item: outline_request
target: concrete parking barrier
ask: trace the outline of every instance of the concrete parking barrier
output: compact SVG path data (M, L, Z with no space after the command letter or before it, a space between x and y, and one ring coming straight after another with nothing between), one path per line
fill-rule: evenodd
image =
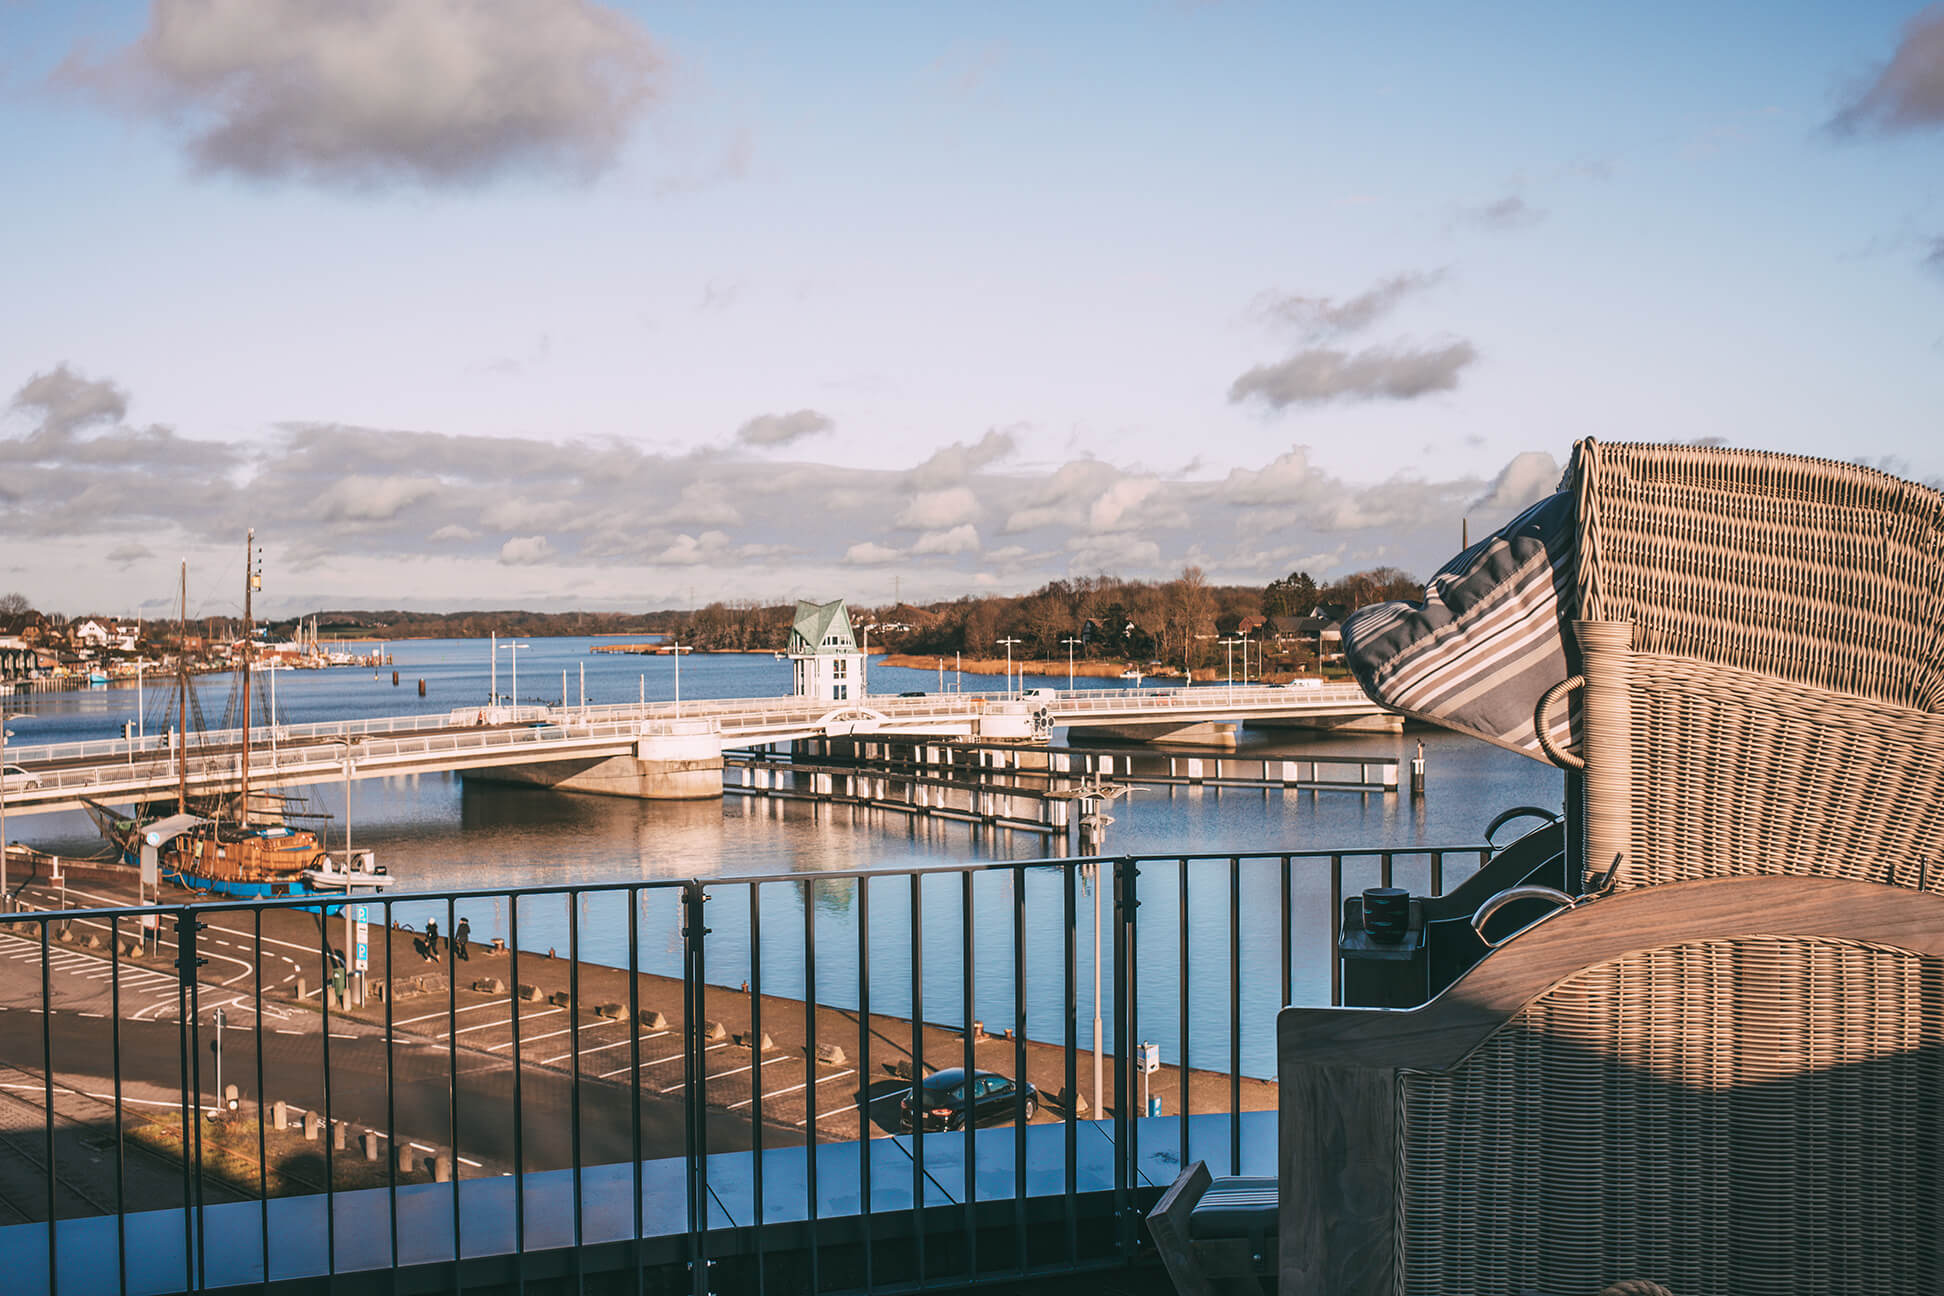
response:
M472 982L473 991L495 995L503 994L506 988L504 981L498 978L483 978Z
M751 1048L756 1045L751 1032L739 1032L735 1037L736 1043L745 1048ZM774 1049L775 1045L768 1032L763 1032L760 1038L760 1051L768 1051Z
M612 1020L619 1020L625 1016L625 1006L617 1002L610 1002L597 1005L594 1011L596 1016Z
M840 1045L826 1043L818 1045L815 1055L815 1060L820 1064L834 1066L844 1065L847 1061L847 1054Z
M661 1012L651 1009L641 1009L638 1014L638 1019L641 1026L654 1031L662 1031L668 1028L667 1018Z
M517 991L519 999L526 1002L540 1002L543 996L541 992L537 986L527 983L520 983Z
M706 1020L701 1023L701 1034L703 1039L710 1041L719 1041L725 1039L728 1033L725 1026L720 1021Z
M547 1001L551 1004L558 1007L570 1007L572 1003L572 996L568 990L560 990L550 994Z

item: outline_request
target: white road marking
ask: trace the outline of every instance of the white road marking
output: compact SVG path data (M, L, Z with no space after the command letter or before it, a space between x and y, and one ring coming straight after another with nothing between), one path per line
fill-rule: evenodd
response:
M762 1096L766 1099L782 1097L809 1088L812 1082L807 1081L801 1084L786 1089L766 1092ZM855 1069L847 1069L817 1078L814 1083L818 1085L856 1074ZM731 1105L729 1111L749 1107L754 1101L753 1097ZM807 1122L799 1122L800 1125Z

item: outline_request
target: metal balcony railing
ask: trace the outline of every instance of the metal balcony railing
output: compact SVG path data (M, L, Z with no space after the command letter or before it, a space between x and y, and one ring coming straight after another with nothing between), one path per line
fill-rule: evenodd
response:
M1274 1173L1274 1018L1282 1004L1340 1000L1335 945L1345 888L1394 884L1436 895L1489 859L1488 844L1441 849L1235 853L963 863L919 868L465 890L323 902L314 897L131 908L73 881L67 894L96 909L0 914L0 1261L22 1290L166 1292L391 1269L417 1290L624 1268L706 1290L887 1291L1138 1263L1147 1246L1138 1214L1189 1159L1229 1172ZM994 1093L915 1082L952 1068L993 1076ZM464 952L449 939L461 919L473 919Z

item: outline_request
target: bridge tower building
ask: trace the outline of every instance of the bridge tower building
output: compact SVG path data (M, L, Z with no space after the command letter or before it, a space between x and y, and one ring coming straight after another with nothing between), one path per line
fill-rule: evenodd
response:
M845 603L841 600L819 604L798 600L789 641L789 653L793 666L793 695L828 702L862 701L865 693L864 655L857 646Z

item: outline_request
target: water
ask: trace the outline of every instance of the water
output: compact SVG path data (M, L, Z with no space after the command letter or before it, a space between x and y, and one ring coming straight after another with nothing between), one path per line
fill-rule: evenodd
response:
M753 976L767 993L801 995L809 962L803 939L806 911L816 924L815 977L821 1001L853 1007L858 1000L859 914L868 908L871 1009L901 1015L910 1009L910 883L904 878L816 880L834 871L901 868L976 860L1032 860L1052 853L1045 839L947 822L752 797L685 803L619 800L426 775L356 782L349 790L353 838L401 878L397 892L736 877L769 880L710 887L707 980L732 987ZM1557 770L1454 734L1432 731L1339 736L1245 731L1243 752L1389 756L1407 762L1421 737L1429 764L1426 796L1153 788L1116 803L1107 849L1133 855L1401 848L1476 842L1493 814L1512 805L1559 806L1563 783ZM426 640L390 644L399 676L352 668L274 673L278 716L287 723L449 711L483 704L489 695L488 643L474 640ZM1223 859L1189 864L1190 1061L1225 1068L1229 1060L1230 863ZM676 658L589 653L590 639L533 639L518 653L520 701L551 704L580 700L582 666L590 704L674 698ZM1279 863L1269 859L1238 864L1244 1071L1273 1074L1273 1013L1282 1001ZM1150 862L1139 879L1139 1033L1161 1045L1166 1062L1179 1057L1180 865ZM1060 869L1026 872L1024 997L1031 1036L1063 1038L1065 896ZM994 1027L1014 1021L1012 872L977 874L972 889L975 1014ZM133 687L15 697L10 742L36 744L115 736L136 711ZM945 874L925 879L922 894L925 1017L952 1022L961 1016L961 880ZM1300 863L1292 887L1296 1002L1328 1002L1328 874ZM679 665L682 697L778 696L789 689L790 667L767 654L686 656ZM675 888L640 893L637 954L642 970L681 975L681 940ZM585 958L627 965L627 896L612 892L583 897L574 936ZM444 931L463 912L479 941L508 933L508 901L425 902L398 896L394 916L417 927L436 914ZM10 836L53 850L81 854L100 845L83 815L12 818ZM567 899L556 895L521 901L520 945L568 952ZM1077 887L1077 988L1083 1019L1092 1013L1092 883ZM938 673L872 666L873 692L938 691ZM230 675L198 680L204 717L219 725L233 688ZM309 788L314 806L337 815L331 841L341 840L347 789L338 782ZM167 726L167 685L143 690L148 731ZM750 890L758 892L761 958L751 964ZM1346 892L1375 884L1374 863L1350 867ZM964 691L997 691L1002 679L966 676ZM1025 687L1066 687L1065 675L1026 678ZM501 652L499 691L511 692L510 652ZM1425 890L1429 877L1401 869L1398 884ZM1077 687L1121 687L1119 680L1079 680ZM1450 861L1447 886L1464 874L1465 862Z

